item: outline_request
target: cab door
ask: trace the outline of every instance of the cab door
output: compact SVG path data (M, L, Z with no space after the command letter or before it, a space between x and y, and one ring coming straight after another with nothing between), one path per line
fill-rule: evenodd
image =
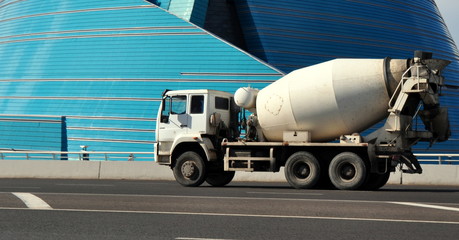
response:
M205 95L201 94L198 94L194 95L190 95L190 114L188 128L189 126L189 133L197 134L207 134L206 129L206 128L208 124L205 105Z
M189 116L187 113L187 95L178 95L176 96L167 96L163 101L163 105L159 122L157 137L157 141L173 142L177 135L182 134L187 134L189 127Z

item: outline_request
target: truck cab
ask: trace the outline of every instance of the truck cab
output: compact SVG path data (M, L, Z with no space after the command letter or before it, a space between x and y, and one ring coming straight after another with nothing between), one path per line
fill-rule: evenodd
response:
M233 122L231 119L231 112L234 108L232 98L232 94L225 92L213 90L184 90L180 91L164 91L157 118L155 154L156 160L159 164L174 165L174 159L183 152L189 150L197 151L210 161L215 160L219 157L215 149L221 140L219 136L224 138Z

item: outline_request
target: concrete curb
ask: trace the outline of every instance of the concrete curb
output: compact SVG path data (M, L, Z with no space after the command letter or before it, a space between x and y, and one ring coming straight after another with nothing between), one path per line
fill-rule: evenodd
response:
M118 179L141 180L175 180L172 173L171 169L167 166L163 166L152 162L112 162L108 161L106 162L101 162L100 175L99 179Z
M23 160L0 160L0 178L57 178L80 179L98 179L100 168L100 162L90 162L68 161L57 161Z
M389 181L390 184L395 184L418 185L459 185L459 166L455 165L423 165L423 174L403 174L399 171L391 174Z
M0 178L39 178L62 179L115 179L138 180L174 180L172 172L170 168L166 166L162 166L152 162L100 161L52 161L46 160L42 161L38 160L0 160ZM459 185L459 166L454 165L423 165L424 170L424 174L401 174L400 172L392 173L388 183L392 184L400 184L400 183L412 185ZM279 173L251 172L237 172L234 181L265 182L286 182L282 169Z

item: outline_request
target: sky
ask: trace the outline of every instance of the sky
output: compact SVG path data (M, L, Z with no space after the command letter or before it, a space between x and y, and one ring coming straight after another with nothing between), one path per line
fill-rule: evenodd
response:
M459 45L459 0L435 0L442 16L443 17L450 32L457 46Z

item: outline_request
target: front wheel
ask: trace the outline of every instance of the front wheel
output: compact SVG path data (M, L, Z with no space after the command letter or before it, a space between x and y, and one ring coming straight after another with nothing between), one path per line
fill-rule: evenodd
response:
M194 187L199 186L205 181L206 177L206 166L204 161L201 156L197 153L192 151L188 151L183 153L177 158L175 166L173 168L173 173L175 178L178 183L184 186L189 187Z
M335 187L342 190L354 190L359 188L365 182L367 173L365 164L361 157L354 153L350 152L343 152L334 157L331 162L329 166L329 174L330 180Z
M320 177L320 166L318 160L311 154L307 152L296 152L290 156L287 160L285 167L284 173L287 180L292 187L299 189L305 189L314 187L317 183Z

